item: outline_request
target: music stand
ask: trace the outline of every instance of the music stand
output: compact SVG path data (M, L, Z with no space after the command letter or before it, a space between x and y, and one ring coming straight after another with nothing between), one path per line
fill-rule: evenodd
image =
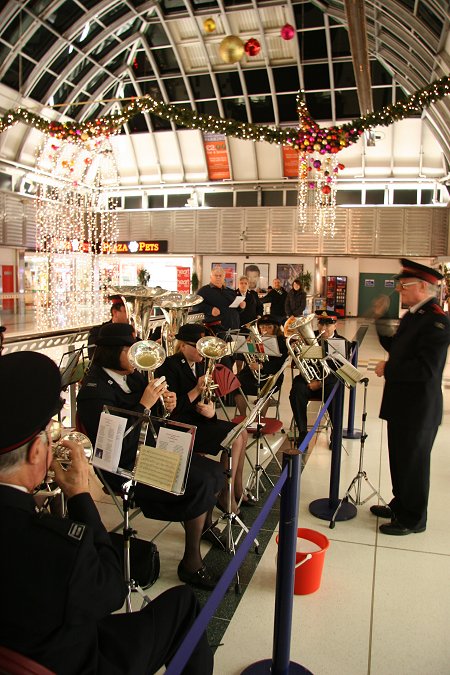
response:
M78 381L77 379L74 379L74 374L80 359L83 353L83 346L81 348L64 353L61 358L59 367L61 378L61 391L65 390L70 385Z
M116 430L116 438L111 442L111 449L106 448L105 437L111 439L113 435L111 431L103 436L100 423L93 455L93 464L99 468L108 470L120 477L128 479L121 485L121 496L123 503L124 578L127 586L126 611L131 613L131 592L138 592L143 600L142 607L151 601L138 583L132 578L130 557L131 551L131 538L138 533L130 525L129 510L134 500L134 491L137 483L142 483L179 495L184 493L188 476L194 443L196 427L164 418L151 416L149 409L141 413L105 405L102 414L116 415L123 421L134 420L123 434L119 425ZM190 435L183 448L177 446L172 450L181 456L176 473L173 477L172 489L165 488L159 483L155 482L158 478L152 480L150 473L151 467L151 458L147 456L140 465L145 452L152 449L147 445L148 433L156 444L159 437L156 432L155 425L160 429L169 427ZM117 453L118 446L117 440L122 433L122 439L138 427L140 424L138 446L133 470L123 469L117 465L121 455ZM110 466L105 466L106 462L110 462ZM100 452L99 442L102 446Z

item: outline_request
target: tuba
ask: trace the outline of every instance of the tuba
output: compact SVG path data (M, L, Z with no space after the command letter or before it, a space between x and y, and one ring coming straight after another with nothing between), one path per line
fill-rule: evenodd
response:
M128 358L132 366L142 371L147 371L149 382L153 379L154 375L153 371L157 369L165 361L166 355L163 347L154 341L147 340L134 343L130 348L128 354ZM161 394L160 399L164 412L164 417L167 417L169 414L165 406L163 397Z
M195 294L187 294L175 292L170 292L162 296L161 299L155 302L155 306L159 307L162 311L166 320L161 332L162 342L165 348L167 355L169 356L174 354L174 336L178 333L181 326L187 323L189 309L194 306L203 302L203 297Z
M116 286L107 290L110 295L121 295L125 305L129 321L134 324L135 329L142 339L146 340L150 332L150 327L153 308L156 302L160 297L168 294L168 291L158 286L154 287L138 286Z
M323 351L318 342L311 325L311 324L316 315L312 314L304 317L297 317L290 321L289 326L285 327L286 343L289 353L304 379L308 384L312 381L325 379L330 374L330 369L326 361L323 357ZM322 356L319 355L318 358L311 358L319 349Z
M207 364L205 374L205 387L200 398L202 403L209 403L212 396L212 391L218 386L214 383L213 376L213 372L216 361L224 356L227 350L227 343L223 340L214 336L206 336L199 339L196 344L196 348L201 355L205 358Z

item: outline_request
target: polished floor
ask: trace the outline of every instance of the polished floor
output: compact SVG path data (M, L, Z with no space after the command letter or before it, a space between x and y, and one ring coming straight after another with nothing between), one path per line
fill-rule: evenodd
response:
M310 444L308 460L302 473L298 526L313 529L326 535L330 541L319 590L313 594L294 597L291 651L291 661L302 665L316 675L448 675L450 671L450 641L447 634L450 621L450 528L448 523L450 474L449 443L450 419L450 368L448 363L444 379L445 414L433 451L428 526L426 532L402 537L389 537L378 532L379 521L368 510L377 500L376 496L358 507L356 517L329 529L328 523L311 515L308 508L311 501L328 496L331 454L325 432L318 434ZM210 639L215 646L215 674L236 675L252 663L271 657L272 649L276 559L277 508L261 532L261 555L249 554L243 570L243 594L238 597L230 589L211 624ZM368 477L387 502L391 498L385 423L378 418L383 383L373 372L376 362L385 356L370 325L359 352L359 367L369 376L364 467ZM182 554L183 532L179 524L173 522L157 540L161 561L161 577L148 592L151 597L177 582L176 568ZM344 440L341 467L340 494L344 493L358 469L360 440ZM119 523L119 513L93 479L92 490L105 523L109 528ZM139 517L134 521L139 537L151 539L162 524ZM204 554L217 571L223 570L229 559L226 553L212 550L204 543ZM291 417L288 400L290 378L288 374L282 391L281 417L287 430ZM351 340L361 322L354 318L342 322L339 331ZM361 429L363 390L358 388L354 427ZM370 493L370 488L363 483L362 500ZM140 598L133 593L133 607L139 607ZM207 595L199 593L203 602Z

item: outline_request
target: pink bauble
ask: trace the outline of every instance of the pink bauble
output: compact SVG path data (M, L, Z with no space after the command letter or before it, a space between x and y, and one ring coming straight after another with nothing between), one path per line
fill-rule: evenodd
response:
M281 36L283 40L290 41L288 40L294 39L293 38L295 34L295 30L293 26L287 23L281 29Z

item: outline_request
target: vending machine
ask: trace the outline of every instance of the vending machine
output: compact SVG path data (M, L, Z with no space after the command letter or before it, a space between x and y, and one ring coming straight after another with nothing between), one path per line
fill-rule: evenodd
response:
M341 318L345 317L346 311L347 276L327 276L326 301L326 308L335 312Z

